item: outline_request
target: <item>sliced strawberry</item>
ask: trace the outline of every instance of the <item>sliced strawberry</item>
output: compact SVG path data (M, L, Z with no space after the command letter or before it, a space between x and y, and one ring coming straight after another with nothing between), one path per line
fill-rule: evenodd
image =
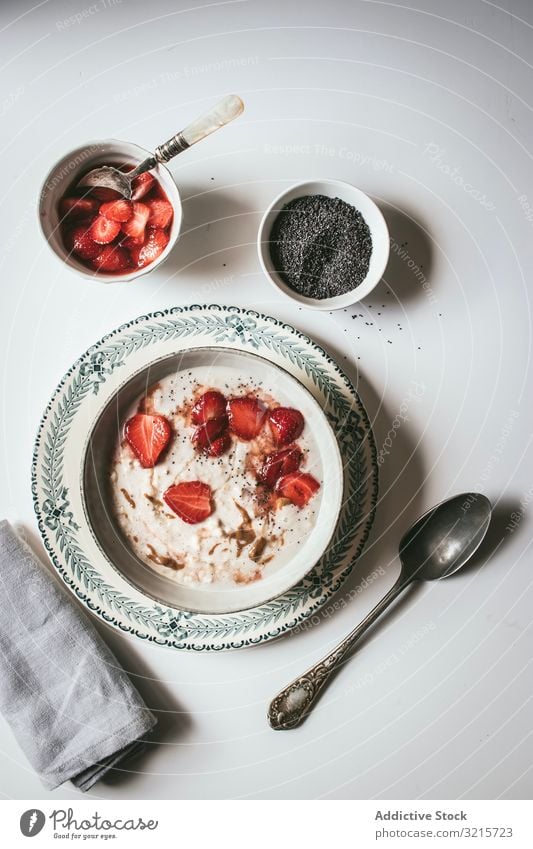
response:
M139 202L134 202L132 214L128 221L124 222L122 225L122 229L126 236L137 238L143 238L146 225L149 217L150 211L147 205Z
M98 213L98 202L92 198L63 197L60 202L60 211L61 217L78 218L92 217Z
M111 220L122 223L127 221L133 215L133 206L131 202L124 198L121 199L102 204L99 210L100 214Z
M194 424L202 424L212 419L224 418L226 415L226 400L223 394L216 390L208 390L197 400L192 409L191 419Z
M106 245L100 248L100 253L91 261L97 271L117 272L125 270L130 267L130 261L128 253L122 248L118 246Z
M86 221L68 231L65 236L65 243L68 250L73 252L85 260L92 260L96 258L101 251L101 246L95 243L92 239L89 232L91 225L91 221Z
M148 228L146 238L141 246L136 246L130 249L130 253L133 263L139 267L143 267L151 263L161 255L168 243L169 238L166 232L162 230L154 228ZM130 222L127 222L124 226L128 226Z
M266 485L271 489L274 488L279 478L298 470L302 459L302 453L296 444L267 455L257 475L258 480Z
M99 215L92 223L89 233L93 241L99 244L108 244L114 240L120 231L120 223L109 219L104 216Z
M279 479L276 486L276 492L300 508L304 507L318 490L321 484L313 477L309 474L296 471L286 475Z
M173 216L173 207L168 201L156 198L147 200L146 203L149 206L150 214L148 222L151 226L163 229L167 228L171 221Z
M126 236L119 239L119 245L129 250L139 248L143 245L144 239L142 238L137 238Z
M260 400L253 396L246 396L231 399L227 405L230 428L237 436L246 441L253 439L258 435L262 427L267 412L267 408Z
M210 454L213 443L226 432L227 426L227 420L225 417L221 419L211 419L196 428L192 436L192 441L197 451Z
M170 441L171 433L171 428L167 419L161 415L149 415L138 412L126 422L124 432L126 439L144 468L150 468L155 465L159 457Z
M302 433L304 426L304 419L302 415L298 410L287 407L279 407L269 412L269 425L275 444L279 446L287 445L297 439Z
M146 172L133 179L132 185L132 200L134 201L138 200L148 193L152 187L155 181L155 179L152 174Z
M212 493L209 485L198 481L186 481L171 486L163 493L163 499L169 508L174 512L184 521L190 524L195 524L203 521L212 514Z
M207 452L208 456L213 457L218 457L225 453L231 446L232 442L231 437L227 431L225 431L224 433L212 442Z

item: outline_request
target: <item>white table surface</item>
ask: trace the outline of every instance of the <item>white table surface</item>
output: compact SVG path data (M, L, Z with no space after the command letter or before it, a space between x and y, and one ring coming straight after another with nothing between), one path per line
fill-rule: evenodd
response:
M94 621L160 719L156 743L144 757L92 790L94 798L528 798L532 790L527 629L531 607L530 503L533 499L527 379L530 353L529 279L533 245L532 120L533 6L526 0L396 3L376 0L183 2L120 0L19 2L1 3L2 162L1 200L2 477L0 514L21 523L40 552L28 474L39 417L57 383L76 357L104 333L139 314L179 304L211 302L249 306L293 323L323 344L355 380L372 419L379 449L406 398L409 411L381 468L381 495L373 535L337 606L308 629L269 644L233 653L193 655L147 646ZM240 121L181 156L171 167L184 198L184 232L167 265L137 282L105 286L80 280L50 254L38 230L35 207L42 178L56 158L83 141L114 136L154 147L221 96L234 90L247 101ZM273 289L260 271L254 243L260 215L273 196L293 181L319 177L346 179L372 195L383 208L395 246L385 280L364 303L332 315L299 309ZM298 730L275 734L265 723L269 697L348 631L392 584L399 567L396 551L400 534L419 513L452 493L475 489L485 492L495 504L495 521L482 559L458 577L419 589L386 619L330 687L309 721ZM7 798L42 798L47 796L2 720L0 792ZM347 594L380 565L383 573L362 592ZM77 798L68 784L48 797ZM64 22L81 11L83 20Z

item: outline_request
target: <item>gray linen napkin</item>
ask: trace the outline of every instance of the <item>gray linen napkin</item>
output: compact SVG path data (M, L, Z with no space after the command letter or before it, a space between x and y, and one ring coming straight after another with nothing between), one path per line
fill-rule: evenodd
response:
M70 779L81 791L86 791L110 769L142 747L143 741L157 722L126 674L87 618L70 599L65 589L49 574L7 521L0 521L0 710L9 723L18 742L46 788L53 789Z

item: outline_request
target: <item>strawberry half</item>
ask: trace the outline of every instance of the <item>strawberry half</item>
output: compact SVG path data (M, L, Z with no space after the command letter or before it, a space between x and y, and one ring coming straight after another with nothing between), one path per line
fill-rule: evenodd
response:
M90 222L83 222L66 233L65 239L65 243L68 250L75 253L83 259L88 260L92 260L96 258L101 251L101 246L95 243L90 237L89 230L91 225Z
M149 208L145 204L138 202L134 202L132 206L132 215L127 221L122 224L122 231L128 236L136 239L144 237L144 233L150 212Z
M203 453L213 456L218 456L216 453L213 455L211 451L214 442L220 438L227 430L227 420L225 417L221 419L211 419L196 428L192 436L192 441L196 450ZM219 453L224 453L220 449Z
M298 470L302 459L302 453L297 445L292 445L279 451L274 452L266 456L260 469L257 475L257 479L271 489L273 489L280 478Z
M166 232L162 230L154 228L148 228L146 237L142 245L130 248L130 254L135 265L139 267L143 267L151 263L161 255L168 243L169 238ZM122 226L129 226L130 222Z
M93 222L89 231L91 239L98 244L108 244L114 240L120 231L120 223L109 219L102 215L99 215Z
M103 246L98 246L100 250L97 256L92 260L92 264L97 271L118 272L123 271L130 267L130 261L128 253L122 248L118 246L108 245Z
M167 506L184 521L190 524L195 524L203 521L212 514L212 493L209 485L198 481L185 481L171 486L163 493L163 499Z
M65 197L60 202L60 211L61 217L77 218L92 217L98 213L98 203L95 199L87 198Z
M279 479L276 486L276 492L300 508L304 507L314 495L320 487L320 483L309 474L296 471L286 475Z
M169 443L171 436L171 428L167 419L161 415L150 415L138 413L126 422L124 432L126 439L143 467L148 468L154 467L159 457Z
M115 201L102 204L99 210L100 214L111 220L122 223L127 221L133 215L133 206L131 202L123 198Z
M153 186L155 179L152 174L146 172L133 179L132 185L132 200L134 201L138 200L147 194Z
M266 406L258 399L253 396L245 396L231 399L228 403L227 408L230 428L233 433L242 439L248 441L257 437L262 427L267 411Z
M297 439L303 431L304 427L304 419L302 415L298 410L287 407L279 407L269 412L269 424L273 439L276 445L281 446L287 445Z
M156 198L145 201L150 210L150 213L148 221L149 225L157 228L164 229L170 224L173 216L173 206L166 200Z
M191 419L194 424L202 424L212 419L225 418L226 414L226 400L223 394L215 390L208 390L197 400L192 409Z

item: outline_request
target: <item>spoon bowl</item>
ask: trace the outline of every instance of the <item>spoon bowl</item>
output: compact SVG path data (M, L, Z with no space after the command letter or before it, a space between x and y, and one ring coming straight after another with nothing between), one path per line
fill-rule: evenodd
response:
M420 517L401 539L399 549L403 575L410 580L438 580L449 576L459 570L475 552L483 540L491 519L491 504L487 497L478 493L466 493L451 498L432 508Z
M156 167L158 161L153 157L149 157L142 162L139 166L129 173L120 171L118 168L106 165L93 169L78 182L78 188L93 188L97 187L110 189L120 194L129 201L132 197L132 183L134 178L140 174L152 169ZM149 163L148 167L145 167L145 163Z

